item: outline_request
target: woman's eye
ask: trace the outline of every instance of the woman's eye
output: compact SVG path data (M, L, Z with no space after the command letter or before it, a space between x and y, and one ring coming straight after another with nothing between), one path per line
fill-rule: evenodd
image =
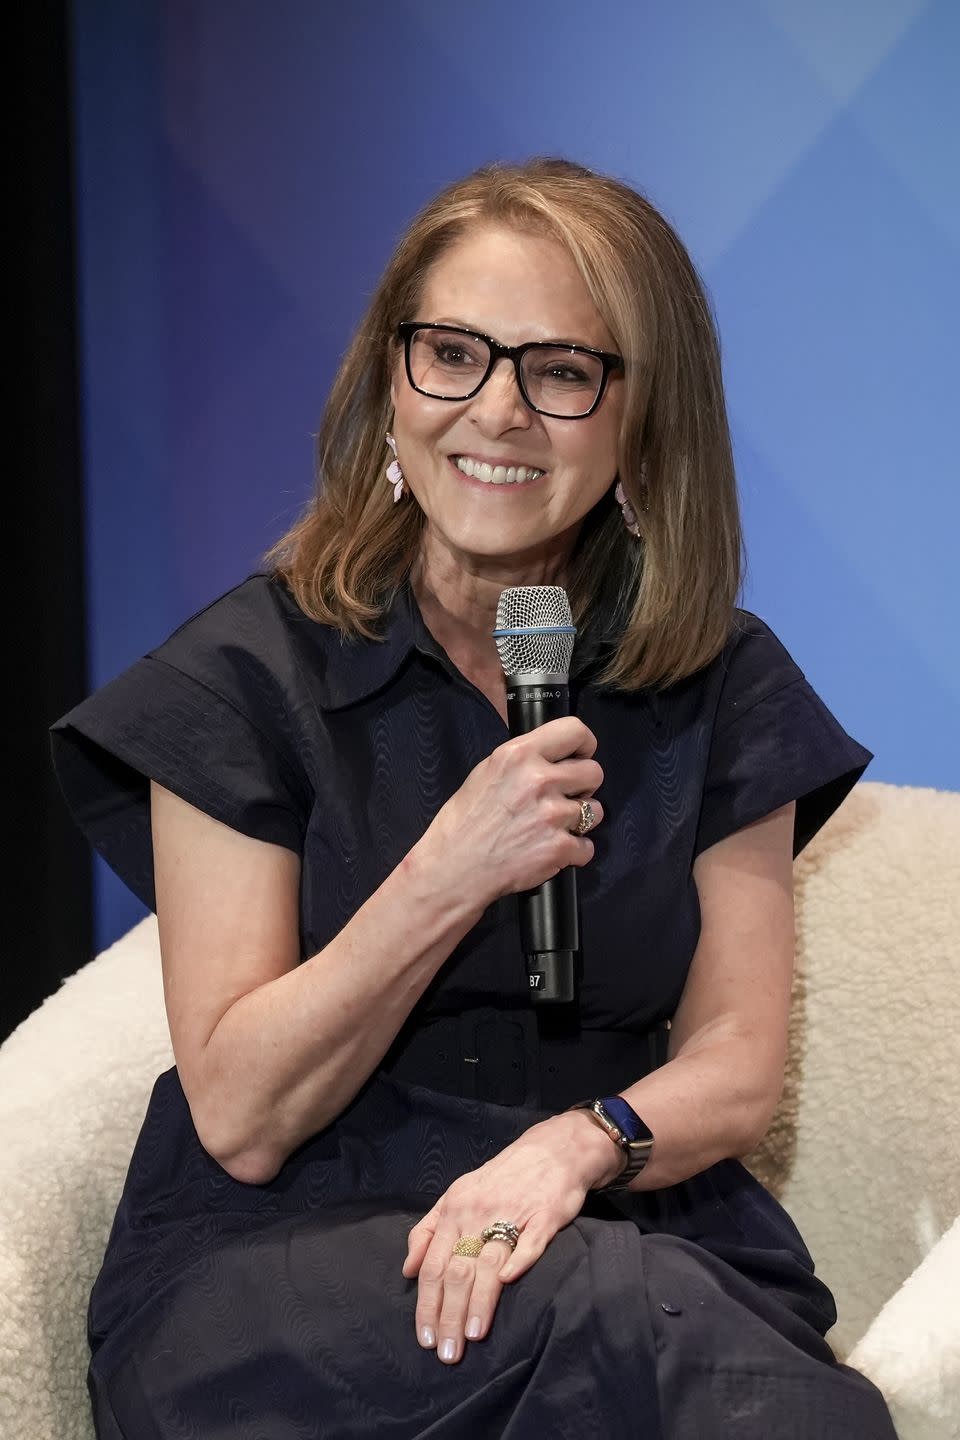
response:
M538 374L543 382L561 385L582 385L588 383L588 377L582 369L568 364L553 363L543 367Z
M444 363L455 365L461 363L466 358L463 350L449 345L441 345L436 348L435 353L437 358Z
M434 345L434 354L437 362L449 368L461 368L478 363L477 357L464 346L447 342Z

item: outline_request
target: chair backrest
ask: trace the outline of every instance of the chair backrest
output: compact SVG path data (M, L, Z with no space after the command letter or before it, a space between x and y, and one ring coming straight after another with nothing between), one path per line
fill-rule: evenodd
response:
M960 1211L960 1078L956 1037L960 1032L960 794L862 782L796 862L797 963L788 1070L782 1102L765 1142L746 1163L779 1197L798 1226L822 1276L836 1296L840 1318L829 1338L839 1354L848 1353L880 1309L925 1256Z

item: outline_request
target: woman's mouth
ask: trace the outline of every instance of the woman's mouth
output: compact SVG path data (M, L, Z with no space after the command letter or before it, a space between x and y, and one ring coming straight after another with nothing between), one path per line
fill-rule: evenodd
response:
M495 465L475 460L466 456L450 456L451 460L462 473L485 484L502 485L520 485L539 479L546 471L522 465Z

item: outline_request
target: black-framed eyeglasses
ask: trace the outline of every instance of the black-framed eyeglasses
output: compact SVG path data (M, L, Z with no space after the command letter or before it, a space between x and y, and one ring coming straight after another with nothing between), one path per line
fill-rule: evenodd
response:
M399 324L397 333L404 343L406 372L410 385L419 393L438 400L463 401L474 397L488 380L498 362L505 358L513 362L520 395L531 410L552 418L585 418L595 411L602 398L610 372L624 367L621 356L584 346L535 341L510 348L481 333L454 326L410 321Z

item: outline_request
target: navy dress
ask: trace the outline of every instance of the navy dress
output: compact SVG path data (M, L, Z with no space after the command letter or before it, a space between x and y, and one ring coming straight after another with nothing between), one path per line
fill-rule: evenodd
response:
M684 1183L646 1194L594 1195L527 1274L504 1291L489 1336L448 1367L415 1342L415 1282L401 1277L407 1232L457 1176L481 1165L536 1121L584 1097L621 1090L665 1060L667 1034L699 936L700 914L691 865L704 848L794 799L798 853L848 793L872 757L843 731L764 622L741 610L723 654L697 674L662 692L617 693L596 681L609 639L599 628L577 640L571 682L573 709L597 735L605 814L592 863L579 874L583 957L576 1017L552 1024L531 1008L514 896L495 902L440 969L377 1070L337 1120L298 1149L266 1186L237 1183L201 1148L175 1067L157 1078L89 1307L90 1393L100 1440L307 1440L599 1437L609 1440L771 1440L896 1440L883 1400L867 1380L835 1362L825 1338L836 1309L788 1215L738 1161L727 1160ZM256 574L191 619L167 641L56 723L51 734L55 764L68 803L93 844L140 898L154 907L148 778L235 829L301 855L300 957L321 951L400 861L472 769L508 736L500 716L431 638L408 587L393 602L382 641L347 641L305 616L280 581Z

